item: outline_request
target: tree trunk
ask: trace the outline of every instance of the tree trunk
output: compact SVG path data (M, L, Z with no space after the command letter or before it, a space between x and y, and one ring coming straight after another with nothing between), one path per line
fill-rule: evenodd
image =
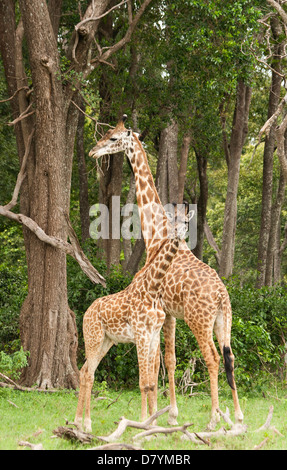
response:
M104 162L102 166L103 174L100 179L100 190L99 201L107 207L109 212L109 237L100 241L100 246L104 249L108 272L112 265L118 265L120 262L121 244L119 228L121 227L113 225L113 218L120 218L120 197L122 189L123 167L123 155L114 154L109 157Z
M278 255L276 256L278 252L280 243L280 226L281 212L283 205L285 197L286 180L283 172L281 170L279 180L277 193L276 198L272 207L271 224L270 231L267 254L267 259L265 277L265 286L273 286L273 278L278 282L280 278L280 264L278 267Z
M202 260L203 255L204 232L206 221L206 215L208 196L208 189L207 166L207 157L200 151L195 150L196 157L200 187L200 194L197 203L197 243L196 248L192 251L197 258Z
M186 179L187 165L188 157L190 146L191 140L191 136L190 132L188 132L183 136L183 140L181 150L180 165L178 175L178 202L180 205L183 201L184 197L185 177Z
M237 214L237 196L239 179L240 165L240 160L243 147L248 130L248 121L249 109L251 98L251 88L240 81L237 86L237 92L236 103L234 112L232 129L228 151L226 157L228 168L228 182L225 207L221 255L221 262L219 272L219 276L228 278L232 274L234 257L236 224Z
M164 206L170 202L178 203L178 175L177 156L178 134L178 124L173 120L168 126L161 131L158 162L155 183L162 203Z
M63 98L61 83L57 78L59 68L56 41L51 25L47 20L48 14L46 3L39 1L20 1L20 5L32 72L33 88L33 98L35 106L35 127L34 146L36 159L33 178L28 181L30 206L29 216L48 234L66 240L66 225L61 208L68 212L69 206L72 155L66 153L66 124L64 112L65 108ZM76 387L78 382L78 370L76 361L77 337L75 318L68 305L66 285L66 255L38 240L33 233L26 233L26 245L28 249L28 278L29 289L28 296L21 309L20 324L21 341L24 349L30 351L29 367L25 369L22 380L28 387L35 383L42 387Z
M77 135L76 148L78 165L79 187L80 212L81 224L81 233L82 243L90 237L89 232L90 220L89 215L89 211L90 207L89 205L88 182L86 164L84 146L84 131L85 115L79 111L79 115L77 131ZM82 101L80 107L83 111L86 109Z
M268 247L271 225L272 211L271 213L272 201L273 177L273 158L275 145L277 120L271 126L269 135L266 135L264 148L263 163L262 201L261 222L258 249L257 276L256 287L259 288L265 285L265 279L267 267ZM282 42L275 46L274 57L272 64L273 71L272 72L271 86L269 96L268 113L267 120L271 117L277 109L279 103L282 78L278 73L281 69L281 57L284 51ZM282 28L277 18L271 18L271 28L274 40L276 41L282 32Z

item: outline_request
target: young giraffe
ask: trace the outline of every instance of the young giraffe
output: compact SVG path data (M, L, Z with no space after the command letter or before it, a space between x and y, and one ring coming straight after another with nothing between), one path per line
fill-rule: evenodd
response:
M234 357L230 347L232 315L230 300L227 290L215 270L196 258L189 249L185 241L182 241L176 256L169 268L161 286L162 305L166 316L163 327L165 343L165 360L169 379L171 408L169 414L169 424L177 424L178 411L176 402L174 376L176 362L175 353L175 328L176 318L184 320L195 336L207 366L210 378L211 396L211 418L208 427L213 430L219 420L218 377L220 358L213 340L213 331L216 335L223 358L228 382L232 390L236 422L243 422L243 416L239 403L234 376ZM153 179L144 150L138 138L130 129L126 129L124 123L126 116L125 114L115 128L109 130L91 151L89 155L96 158L106 154L112 154L124 151L129 159L135 176L137 200L141 221L141 225L147 253L147 261L158 248L159 241L149 235L155 230L158 216L164 212Z
M75 422L81 429L84 407L85 411L84 427L87 431L91 432L90 401L95 372L101 360L106 354L113 344L132 342L136 344L139 368L139 382L141 394L141 419L145 420L147 416L147 396L150 414L156 411L157 401L157 384L159 365L159 354L160 332L165 318L165 314L161 307L161 300L159 296L159 289L168 268L177 252L179 245L179 240L185 236L186 230L186 218L178 216L173 227L166 215L161 222L160 229L155 234L160 242L158 248L149 259L143 268L138 272L129 286L121 292L96 299L85 313L83 321L83 329L85 345L86 361L80 372L80 387Z

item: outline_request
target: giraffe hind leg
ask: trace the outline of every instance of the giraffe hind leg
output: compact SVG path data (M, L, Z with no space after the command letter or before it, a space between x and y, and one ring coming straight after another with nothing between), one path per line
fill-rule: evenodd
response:
M94 381L94 374L101 360L113 344L113 343L102 331L97 338L97 343L89 344L89 340L87 340L86 349L87 360L86 361L80 372L80 387L77 410L76 413L75 424L81 428L82 428L82 422L84 409L85 407L84 427L88 433L92 431L91 424L91 415L90 411L91 399L91 394Z
M231 387L233 400L234 405L235 417L236 422L243 422L243 414L240 407L237 391L234 375L234 357L230 345L230 340L225 341L229 344L224 344L224 333L223 314L222 310L220 310L215 321L214 328L214 332L216 336L224 361L224 365L228 384Z

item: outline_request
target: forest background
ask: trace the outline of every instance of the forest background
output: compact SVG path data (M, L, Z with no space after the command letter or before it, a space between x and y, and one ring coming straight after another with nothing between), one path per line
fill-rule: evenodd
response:
M143 240L95 240L90 238L91 206L99 202L111 209L112 196L121 196L121 205L135 201L134 179L124 156L103 158L99 168L87 155L95 142L125 112L128 116L128 125L142 136L150 165L163 204L185 200L196 205L198 218L196 256L217 270L227 286L233 306L232 345L236 359L236 383L247 388L269 382L271 372L275 378L286 382L285 346L287 339L287 264L286 151L284 142L286 127L286 87L287 2L271 0L212 1L198 0L168 1L152 0L102 1L48 0L1 0L0 5L0 86L1 108L0 149L0 371L11 375L26 365L21 374L22 385L46 387L78 387L78 369L84 358L82 319L85 311L96 297L119 291L127 285L146 259ZM136 350L130 345L120 345L111 350L97 370L96 379L111 384L133 386L137 381ZM178 320L176 333L177 385L182 384L185 371L194 372L190 384L205 382L207 373L193 336L184 323ZM89 269L95 284L72 257L65 256L80 249L77 240L96 271ZM165 378L163 363L160 375Z

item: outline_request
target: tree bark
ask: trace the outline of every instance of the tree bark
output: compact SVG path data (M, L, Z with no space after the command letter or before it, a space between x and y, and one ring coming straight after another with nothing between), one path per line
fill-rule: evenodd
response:
M116 212L120 211L120 206L116 207L117 200L113 197L116 196L120 197L122 189L123 167L123 162L124 156L119 154L115 154L110 156L108 160L103 163L102 168L103 174L100 179L100 194L99 199L101 204L103 204L108 208L109 214L109 238L101 240L100 246L104 249L108 273L112 265L117 265L120 263L121 243L120 237L118 231L119 227L113 226L113 215L115 216ZM114 228L117 228L117 232L115 232ZM119 213L117 217L121 217Z
M257 274L256 287L259 288L265 285L266 270L269 269L267 265L268 253L268 246L270 234L272 211L271 213L272 203L273 175L273 158L275 146L277 120L275 120L271 126L269 133L265 138L263 161L262 201L261 220L258 249ZM280 43L275 46L274 57L272 64L272 70L271 86L269 96L268 113L267 120L275 113L278 106L280 98L280 93L282 78L279 73L281 69L281 56L283 53L283 44ZM277 18L271 18L271 29L274 41L277 41L282 32L282 28Z
M193 252L197 258L202 260L203 256L204 231L206 222L206 216L208 197L208 188L207 165L207 156L205 155L199 150L194 149L196 156L199 180L200 188L200 194L197 203L197 244Z
M237 87L236 103L234 112L232 130L229 144L229 148L226 157L228 168L228 183L225 206L221 254L221 262L219 272L219 276L227 278L232 274L234 258L237 211L237 196L239 179L241 154L248 130L248 121L249 109L251 98L251 88L247 86L241 81L239 81Z
M89 203L88 182L86 165L84 145L84 131L85 115L79 110L79 116L77 130L76 148L78 165L79 187L79 193L81 228L81 235L82 243L90 237L89 232L90 221L89 214L89 210L90 208ZM85 107L82 101L80 108L84 111Z
M191 136L190 132L187 132L183 137L182 147L181 148L180 165L178 173L178 202L180 205L183 201L184 197L185 177L186 179L187 165L188 157L191 141Z
M33 85L33 97L35 108L35 132L34 145L36 160L33 178L28 182L30 206L29 216L48 234L63 240L67 238L66 227L61 210L69 211L70 182L72 155L66 153L66 122L64 114L65 109L61 83L57 78L59 67L57 47L46 4L37 0L32 1L19 1L29 53ZM24 349L30 352L29 367L24 370L22 381L29 386L36 382L40 388L61 387L76 387L78 383L78 371L76 359L77 341L77 332L74 314L68 306L66 283L66 255L41 241L30 231L26 236L26 246L28 246L28 277L29 293L21 309L20 322L21 341Z
M168 126L161 131L160 140L158 162L155 182L162 204L165 205L169 203L178 202L178 175L177 156L178 134L178 125L173 119Z

